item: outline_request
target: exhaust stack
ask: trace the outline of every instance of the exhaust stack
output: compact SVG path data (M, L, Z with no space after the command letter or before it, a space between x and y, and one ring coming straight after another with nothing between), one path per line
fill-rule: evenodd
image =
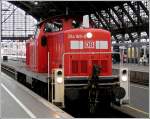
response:
M83 18L83 28L89 28L89 15L84 15Z

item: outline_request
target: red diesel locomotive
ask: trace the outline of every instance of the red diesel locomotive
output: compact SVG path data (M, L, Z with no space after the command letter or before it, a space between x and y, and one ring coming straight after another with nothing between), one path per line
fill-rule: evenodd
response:
M119 100L119 102L124 98L128 99L127 86L128 85L122 86L125 82L129 83L126 78L128 73L126 69L121 70L120 76L112 76L112 65L111 42L111 36L110 32L102 29L94 28L88 28L80 27L76 28L74 20L71 18L55 18L51 19L47 19L39 24L35 33L34 37L30 38L26 45L26 63L29 68L33 71L39 73L50 73L50 80L52 77L53 69L61 69L62 72L59 74L63 74L63 78L57 78L55 82L59 83L64 82L65 92L64 96L68 99L76 99L81 97L86 94L81 93L85 88L87 93L88 99L95 100L100 99L104 99L104 101L115 102ZM122 80L120 77L121 75L125 77ZM81 20L77 20L82 24Z

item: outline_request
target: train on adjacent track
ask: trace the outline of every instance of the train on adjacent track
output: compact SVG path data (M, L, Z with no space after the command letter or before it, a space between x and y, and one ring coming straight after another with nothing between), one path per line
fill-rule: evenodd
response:
M129 84L128 72L128 68L121 68L118 76L112 75L112 62L111 39L111 33L103 29L96 28L92 28L92 23L90 20L88 26L84 25L85 20L82 21L81 18L63 17L55 17L43 21L37 25L37 28L34 36L29 39L26 44L26 64L29 70L38 73L48 73L48 82L49 84L48 89L50 90L49 94L50 101L65 106L65 101L68 100L74 101L75 100L81 100L81 98L88 101L89 105L90 112L94 112L96 106L95 106L98 102L117 103L121 104L128 103L129 99L129 89L128 82Z

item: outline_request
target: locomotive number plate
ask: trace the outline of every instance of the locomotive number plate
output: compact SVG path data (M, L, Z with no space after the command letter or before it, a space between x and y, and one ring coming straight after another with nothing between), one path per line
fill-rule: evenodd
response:
M91 49L95 48L95 42L91 41L86 41L88 42L84 42L84 48L93 48Z

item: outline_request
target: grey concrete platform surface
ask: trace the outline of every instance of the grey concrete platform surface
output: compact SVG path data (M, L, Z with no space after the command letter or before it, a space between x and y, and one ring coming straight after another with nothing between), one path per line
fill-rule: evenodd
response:
M149 87L145 86L138 85L136 84L132 84L131 82L130 87L130 106L133 107L137 108L138 109L144 111L142 112L147 112L148 114L149 110Z
M44 99L28 89L11 78L3 73L0 73L1 87L1 117L4 118L74 118L68 114L54 105L50 103Z

